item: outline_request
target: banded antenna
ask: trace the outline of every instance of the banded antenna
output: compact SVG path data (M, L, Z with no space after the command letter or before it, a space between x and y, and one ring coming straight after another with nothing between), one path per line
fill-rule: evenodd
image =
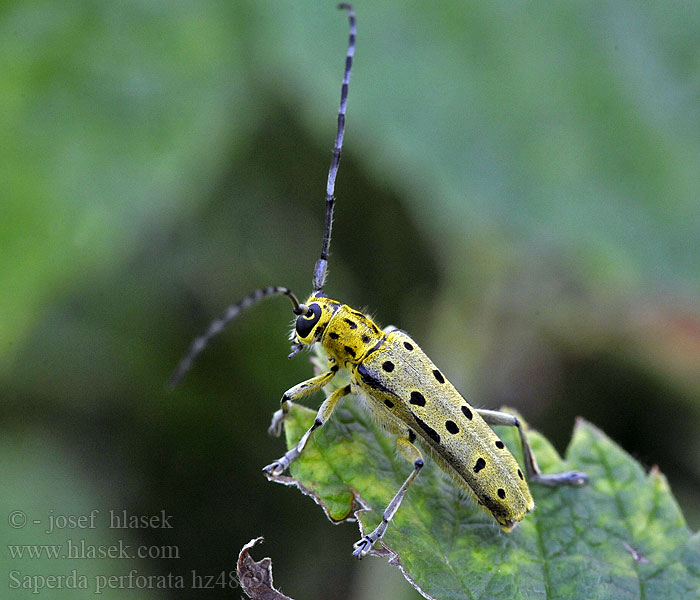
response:
M176 388L190 369L195 359L205 348L211 339L219 334L229 322L236 318L241 312L260 301L273 295L287 295L292 302L294 314L300 314L305 310L305 306L301 304L290 289L279 286L269 286L271 287L257 289L236 303L228 307L220 317L211 322L204 334L194 339L188 350L178 364L168 381L168 386L171 390Z
M326 192L326 209L323 239L320 257L315 266L313 277L313 293L321 292L327 276L327 268L335 199L334 194L336 178L339 166L345 126L345 116L349 83L355 47L356 29L356 22L354 10L351 4L341 3L337 8L347 10L350 29L344 76L341 91L341 96L337 122L337 132L333 154L328 176Z
M337 8L348 10L350 31L338 118L337 132L333 154L328 176L326 192L326 212L322 247L320 257L315 266L313 280L313 294L321 292L327 276L327 267L335 199L334 195L335 183L340 160L345 124L345 116L349 81L355 45L356 27L355 14L351 4L341 3ZM280 286L271 286L258 289L231 306L218 318L211 322L206 331L194 340L168 380L168 386L171 390L176 388L190 369L195 359L206 347L211 339L218 335L228 323L237 317L240 313L263 299L276 295L285 295L292 301L294 314L298 315L307 311L306 305L301 304L290 289ZM300 350L301 346L293 345L290 358Z

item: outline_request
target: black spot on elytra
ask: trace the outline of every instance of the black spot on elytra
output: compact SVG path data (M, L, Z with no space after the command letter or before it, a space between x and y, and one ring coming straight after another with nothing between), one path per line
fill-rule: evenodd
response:
M506 495L505 490L501 488L500 487L497 491L499 498L504 499Z
M452 434L456 434L460 431L456 423L450 420L445 421L445 426L448 432Z
M407 351L412 351L414 347L409 343L408 342L404 342L403 344Z
M502 449L504 448L504 444L501 440L497 440L495 443L496 447L500 449Z
M471 411L467 406L463 405L461 408L461 410L464 415L467 419L472 420L473 416Z
M353 321L349 319L345 318L344 319L344 320L352 330L357 328L357 324Z
M353 348L346 345L344 348L345 352L351 356L351 357L355 358L356 354L355 350Z
M433 372L434 375L436 380L441 384L443 384L445 382L444 378L438 369L434 369Z
M430 438L438 444L441 442L441 438L439 434L432 428L413 413L411 413L413 417L421 428L423 429Z
M382 365L383 370L387 372L391 372L394 370L395 366L393 362L389 361L385 361Z
M517 472L520 479L523 480L524 478L522 473L520 469L518 469Z
M411 404L423 407L426 403L424 396L420 392L412 391L410 397L410 402Z
M475 473L480 471L481 470L486 466L486 462L483 458L479 457L477 460L473 469Z
M339 334L334 332L331 332L328 334L331 339L337 339L339 338Z
M394 403L391 401L387 399L384 400L385 405L389 408L393 408L394 407Z

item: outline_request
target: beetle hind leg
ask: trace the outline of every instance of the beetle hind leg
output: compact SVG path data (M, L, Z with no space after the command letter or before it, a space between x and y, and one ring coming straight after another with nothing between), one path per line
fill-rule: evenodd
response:
M576 470L553 474L546 474L542 473L528 441L526 433L519 419L515 416L508 413L483 409L477 409L477 413L483 418L488 425L512 426L517 427L523 452L526 473L529 481L549 486L557 486L561 485L580 486L588 482L588 476L584 473Z

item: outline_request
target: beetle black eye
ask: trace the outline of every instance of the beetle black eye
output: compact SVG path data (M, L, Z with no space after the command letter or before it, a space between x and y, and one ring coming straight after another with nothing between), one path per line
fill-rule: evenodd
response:
M299 316L296 321L296 332L300 338L306 338L310 333L319 320L322 312L321 307L317 304L311 303L308 308L310 312Z

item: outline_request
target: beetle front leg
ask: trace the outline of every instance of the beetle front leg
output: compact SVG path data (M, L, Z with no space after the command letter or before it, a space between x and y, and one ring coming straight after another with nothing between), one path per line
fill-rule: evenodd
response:
M270 426L268 428L268 433L275 437L279 437L282 429L282 424L291 409L293 401L297 400L322 388L335 376L338 370L338 366L333 364L334 360L328 360L332 365L328 371L322 374L309 379L294 386L285 392L282 397L280 402L281 406L273 415Z
M286 452L282 457L263 468L263 470L268 477L273 477L281 475L300 455L313 432L324 424L330 417L339 400L346 395L350 393L351 389L350 384L333 392L322 404L318 412L313 425L307 430L295 447Z

